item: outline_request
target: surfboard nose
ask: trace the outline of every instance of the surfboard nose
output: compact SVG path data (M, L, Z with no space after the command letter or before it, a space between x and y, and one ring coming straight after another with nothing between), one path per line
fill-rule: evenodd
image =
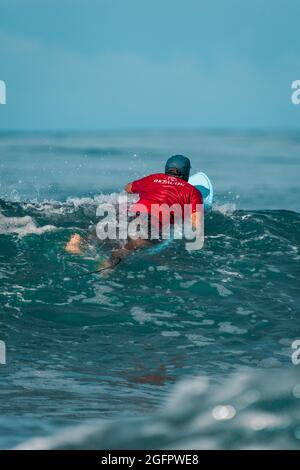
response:
M210 180L206 174L202 172L200 172L195 174L190 177L189 182L191 184L198 189L201 193L203 198L204 206L205 210L207 211L211 209L212 208L213 200L213 188L212 184Z

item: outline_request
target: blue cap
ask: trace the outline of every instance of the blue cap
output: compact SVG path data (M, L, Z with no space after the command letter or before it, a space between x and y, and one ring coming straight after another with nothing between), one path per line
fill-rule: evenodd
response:
M165 167L165 173L168 174L172 174L171 169L174 169L178 170L177 175L175 172L174 175L177 176L181 177L187 181L188 181L191 166L189 158L186 157L182 155L174 155L167 160Z

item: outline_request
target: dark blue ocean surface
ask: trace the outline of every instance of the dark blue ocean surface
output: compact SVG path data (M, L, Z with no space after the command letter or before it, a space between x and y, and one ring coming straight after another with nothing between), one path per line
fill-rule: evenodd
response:
M0 366L0 448L19 446L30 448L116 448L137 447L209 448L298 447L300 437L299 409L300 389L300 366L292 363L292 343L300 337L299 310L300 184L300 133L205 133L192 132L27 134L0 134L0 339L6 342L7 364ZM211 178L215 191L214 209L205 217L205 242L203 250L187 252L183 241L172 242L161 254L138 253L122 262L110 277L87 276L73 280L72 276L97 268L101 260L110 254L110 244L106 242L91 247L81 256L72 256L64 252L63 246L74 231L84 234L90 225L97 222L96 207L103 201L117 202L118 195L127 182L149 173L162 171L165 159L173 153L184 153L192 159L192 172L203 171Z

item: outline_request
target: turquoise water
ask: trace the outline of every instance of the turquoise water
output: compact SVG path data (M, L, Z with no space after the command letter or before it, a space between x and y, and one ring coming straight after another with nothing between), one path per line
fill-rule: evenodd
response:
M7 343L7 365L0 365L0 447L36 446L31 439L39 437L50 438L38 444L45 448L70 447L93 448L160 447L234 448L255 446L297 448L300 436L299 426L300 366L291 364L292 342L300 337L299 317L300 171L300 138L298 133L201 133L192 132L28 134L0 134L0 280L0 339ZM82 257L67 255L62 248L73 231L82 233L97 220L95 213L99 201L115 201L126 182L148 173L161 171L166 158L174 152L187 154L192 160L193 172L205 171L213 182L216 195L213 211L205 219L205 244L203 250L188 253L180 240L159 254L139 253L123 262L107 280L96 275L75 279L70 277L97 268L100 260L109 254L110 244L91 247ZM218 421L213 410L220 405L234 407L232 419ZM69 427L74 433L65 441L59 433Z

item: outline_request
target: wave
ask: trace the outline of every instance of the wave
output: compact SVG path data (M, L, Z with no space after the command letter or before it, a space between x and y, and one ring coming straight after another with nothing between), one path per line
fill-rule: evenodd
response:
M117 202L118 192L89 198L73 198L63 202L53 200L24 202L0 200L0 277L1 281L0 310L1 339L8 344L7 376L0 385L10 399L1 403L4 425L16 422L22 400L22 416L28 424L1 440L7 448L22 442L19 448L253 448L296 448L299 441L297 401L300 395L297 375L291 370L291 343L299 337L300 213L283 210L238 210L232 205L216 205L205 219L205 241L203 250L188 252L182 240L176 240L159 253L140 252L124 260L106 280L96 275L73 278L98 268L100 260L110 255L113 243L95 241L82 256L71 256L64 251L64 245L74 231L84 234L97 221L96 208L101 201ZM55 425L41 426L41 417L54 416ZM59 434L56 430L71 422L83 423ZM136 418L112 419L112 415L124 417L124 402L127 414ZM164 397L170 393L165 406L157 411ZM27 442L28 436L50 435ZM256 375L253 371L262 369L265 373ZM32 393L36 399L32 411ZM144 416L151 411L153 417ZM199 377L183 381L187 377Z
M18 217L5 217L0 212L0 234L16 234L22 237L32 234L41 235L47 232L51 231L56 230L56 227L52 225L47 225L40 227L36 225L32 217L28 216Z
M196 377L178 383L172 391L163 408L150 417L145 417L87 422L81 425L68 428L52 436L35 438L24 442L16 447L17 450L64 449L77 449L81 450L100 449L209 449L299 449L300 429L299 425L300 413L299 407L300 389L299 376L294 369L278 373L270 372L245 374L241 372L220 384L210 382L207 377Z

